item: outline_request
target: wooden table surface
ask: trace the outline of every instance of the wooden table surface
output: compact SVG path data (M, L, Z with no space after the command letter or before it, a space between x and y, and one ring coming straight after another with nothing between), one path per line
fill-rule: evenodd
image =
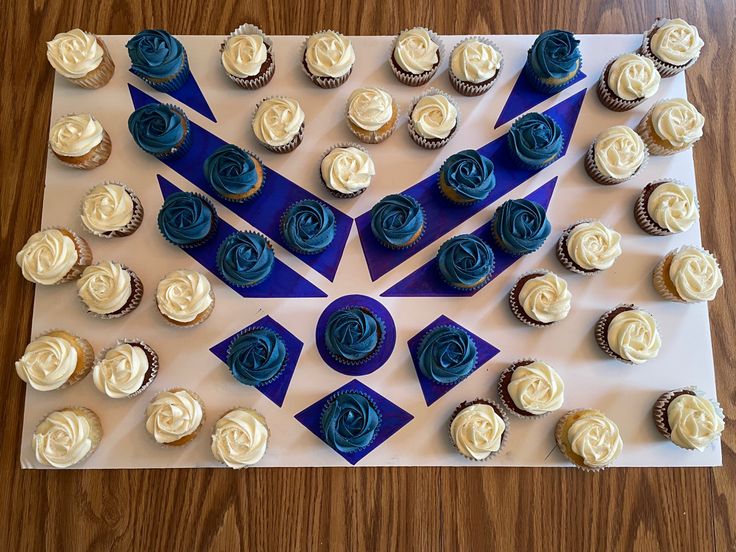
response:
M736 362L734 264L732 230L736 221L730 212L736 177L734 166L736 105L730 92L736 68L736 7L733 0L602 0L585 7L579 0L515 0L500 8L501 0L395 0L391 2L323 0L263 0L211 2L158 1L22 1L1 3L4 25L0 90L0 150L2 157L0 192L0 324L0 392L5 399L0 458L0 538L7 539L5 550L86 550L323 549L478 550L491 547L521 550L736 550ZM706 43L700 61L686 74L691 98L706 116L705 136L694 149L705 246L718 254L727 283L710 307L719 400L727 413L722 469L612 469L592 476L573 469L524 469L400 468L326 469L90 471L22 471L18 462L25 388L12 367L30 337L33 286L22 278L13 257L40 222L53 75L45 57L45 40L76 26L100 34L132 34L144 28L165 28L174 34L226 34L244 21L256 23L270 34L307 34L326 27L348 34L394 34L406 26L425 25L442 34L536 34L550 28L564 28L579 33L638 33L649 27L657 16L682 17L698 27Z

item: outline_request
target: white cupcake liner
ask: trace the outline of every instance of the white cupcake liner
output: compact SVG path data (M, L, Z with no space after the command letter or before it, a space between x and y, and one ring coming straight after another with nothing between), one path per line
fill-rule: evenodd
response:
M562 432L565 425L570 417L583 412L601 412L597 410L588 408L581 408L568 411L558 422L555 428L555 440L558 448L567 459L577 468L585 472L599 472L605 470L607 466L599 466L593 467L574 461L572 455L574 454L568 446L567 435L563 435Z
M115 65L111 57L104 41L97 35L93 35L103 51L103 57L99 65L82 77L78 78L67 78L68 81L80 87L87 89L97 89L103 87L109 82L113 75L115 70Z
M511 310L515 317L521 322L531 327L540 328L548 327L556 324L560 321L555 321L548 323L542 323L535 320L528 314L524 311L523 307L518 300L518 292L520 292L519 283L525 278L533 276L544 276L552 271L544 269L537 269L523 273L516 281L509 292L508 297L508 302Z
M137 346L144 350L149 363L149 368L145 378L140 388L126 397L128 399L136 397L144 392L155 379L159 369L159 357L155 350L148 345L143 339L129 338L117 339L114 344L100 351L97 355L94 361L95 366L101 362L109 351L121 345L126 344Z
M510 422L509 417L501 406L494 401L481 398L477 398L470 401L464 401L459 404L453 412L448 423L448 430L450 442L457 452L467 459L478 462L486 461L502 452L507 441L508 437ZM498 450L491 453L483 459L477 459L473 457L467 456L461 452L456 445L451 432L452 423L457 415L466 408L475 404L484 404L492 407L496 413L504 422L505 427L502 435Z
M708 250L702 247L693 245L685 245L672 250L665 255L659 262L654 269L652 275L652 282L655 289L664 299L675 302L682 303L696 303L700 301L687 301L674 291L674 286L669 274L669 267L674 256L684 247L694 248L702 252L711 256L720 270L720 266L716 257Z
M90 427L90 432L89 436L91 441L92 446L85 456L67 468L54 468L57 469L69 469L84 462L96 451L103 436L103 430L99 416L89 408L81 406L69 406L48 412L36 425L36 429L34 429L34 436L39 425L45 421L50 415L56 412L67 411L71 411L80 416L84 416ZM51 467L53 467L48 464L42 463Z
M448 62L448 74L450 82L454 89L463 96L471 97L483 95L493 87L497 80L504 66L504 57L499 47L492 41L484 37L476 36L471 36L462 40L456 44L451 53ZM480 83L474 83L462 80L453 73L452 68L452 60L455 50L462 44L470 40L476 40L492 48L501 55L501 59L500 66L490 81L484 84Z
M111 154L112 146L110 137L106 130L103 129L103 136L101 142L94 147L87 153L79 157L63 156L56 153L51 146L49 141L49 150L60 163L68 167L83 170L89 170L97 167L105 163Z
M120 181L106 180L101 183L102 185L109 184L122 186L133 202L133 210L131 220L125 225L118 229L106 232L99 232L88 227L82 218L82 228L89 234L100 238L107 239L118 237L125 237L131 235L139 228L143 218L144 210L140 199L130 187ZM89 188L85 193L80 203L80 209L82 215L84 211L84 199L99 185L96 185Z
M81 298L80 299L87 313L99 319L103 320L118 319L128 314L137 308L141 302L144 290L143 283L134 271L122 263L117 263L130 274L131 284L131 294L126 303L122 308L115 312L111 313L96 313L92 312Z
M667 78L672 77L692 67L700 57L698 56L692 59L686 64L679 66L671 64L660 59L651 51L651 37L661 25L671 21L666 18L657 18L651 28L643 34L642 43L637 52L653 62L657 70L662 78Z
M156 441L154 436L146 430L150 437L158 446L165 448L177 447L185 445L193 441L197 437L205 423L206 417L206 409L205 404L199 395L190 389L178 386L173 386L158 392L152 398L148 405L144 410L144 428L148 417L148 407L161 393L166 392L172 393L180 391L185 391L195 399L201 407L202 413L202 417L199 426L190 433L181 437L176 441L169 443L160 443Z
M594 140L586 152L584 159L584 165L587 175L596 182L602 185L616 185L628 181L635 177L643 171L647 165L649 158L649 149L646 147L644 158L639 166L631 176L624 178L616 178L603 174L597 166L595 159L595 147L597 140Z
M725 421L725 414L720 404L714 399L707 399L704 393L695 386L687 386L663 393L657 400L652 408L652 413L655 424L659 432L666 438L671 441L671 431L667 417L667 409L671 401L679 395L685 394L702 398L706 398L713 406L718 416ZM673 442L677 446L686 450L695 450L684 447L681 447Z
M369 155L370 155L367 149L361 145L353 142L339 142L326 149L322 154L320 158L320 162L318 168L319 178L326 190L334 197L340 199L350 199L360 195L368 188L364 188L355 192L347 194L329 188L327 184L322 177L321 168L322 161L333 149L353 147Z
M274 74L276 65L273 50L273 41L260 28L253 24L245 23L234 30L222 43L220 47L220 54L224 51L227 40L233 36L248 35L259 35L262 39L267 49L267 56L270 55L271 61L270 65L266 71L261 75L248 78L244 78L233 75L226 70L223 64L223 69L230 80L231 80L244 89L253 90L260 88L269 83ZM221 64L223 59L220 55Z
M336 77L325 77L314 75L309 71L306 65L306 55L307 43L310 37L316 34L327 32L332 32L343 37L348 38L341 33L332 29L323 29L309 36L304 38L300 51L300 66L303 72L309 79L313 83L319 87L325 89L333 89L339 87L347 81L352 72L353 66L343 75Z
M242 406L233 406L223 413L215 422L212 432L212 438L215 434L216 428L218 422L227 415L233 412L242 410L247 412L252 415L260 418L260 421L266 429L267 433L266 452L268 448L271 436L271 430L267 424L266 417L256 409ZM232 468L212 453L213 457L218 463L227 468L236 469L246 469L252 466L250 465L246 465ZM213 450L211 446L209 450Z
M371 131L360 128L351 121L348 116L350 104L350 97L346 100L345 109L345 116L349 130L353 133L354 136L364 143L373 144L377 144L385 140L390 137L398 126L399 120L401 113L399 105L393 97L384 88L379 89L390 95L392 99L392 109L394 110L393 123L384 129L382 127L375 131Z
M606 81L606 77L610 66L618 57L618 56L609 60L604 67L603 71L596 87L598 96L602 104L607 108L613 111L620 112L631 110L644 102L648 98L639 98L635 100L625 100L615 95L609 87Z
M599 272L600 272L600 269L588 270L581 269L572 259L567 249L567 239L573 228L580 224L593 222L593 219L581 219L566 228L559 238L555 249L557 258L565 268L574 273L586 276L590 276Z
M636 126L635 130L643 140L652 156L670 156L691 149L697 141L682 148L678 148L670 145L667 140L657 136L651 123L651 118L654 108L669 100L664 98L654 104Z
M389 59L389 65L396 78L403 84L414 87L423 85L430 81L436 73L444 57L445 53L444 44L440 37L433 30L426 28L431 40L438 46L438 63L430 70L420 74L416 75L411 74L397 67L393 60L393 56L399 36L406 31L411 29L406 28L396 35L392 41Z
M303 139L305 128L305 123L303 122L297 134L286 144L276 146L260 141L254 131L254 136L259 144L266 149L274 153L282 154L291 152L299 146ZM262 103L271 99L287 99L287 96L270 96L263 99L257 103L251 118L251 130L253 126L257 112Z
M460 120L460 111L458 106L454 99L447 93L437 88L433 87L413 99L411 109L409 110L407 126L412 139L417 145L430 150L438 149L446 145L454 136L459 128ZM423 98L432 95L441 95L447 98L456 110L456 121L455 126L447 137L443 139L429 139L422 136L414 129L412 118L413 111L419 101Z
M525 411L514 403L507 390L508 382L504 381L507 374L512 373L517 369L535 362L543 362L538 359L530 357L526 357L517 360L500 372L497 387L497 391L500 399L506 409L513 415L518 418L525 419L533 419L544 418L553 412L549 411L542 414L522 414L518 411Z
M676 233L659 226L648 211L648 199L659 184L671 182L683 187L688 187L682 181L671 178L663 178L648 183L637 198L633 210L635 219L640 228L648 234L656 236L668 236ZM646 192L651 188L652 192L648 194ZM696 198L696 209L698 208Z

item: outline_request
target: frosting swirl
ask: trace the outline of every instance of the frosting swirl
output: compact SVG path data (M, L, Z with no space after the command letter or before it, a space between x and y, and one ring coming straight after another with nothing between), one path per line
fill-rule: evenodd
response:
M182 44L165 30L143 30L131 38L126 45L130 59L132 63L131 71L138 76L155 79L167 78L176 74L183 65L186 53Z
M181 269L170 272L158 283L156 295L157 306L161 313L170 319L180 323L190 323L213 304L213 298L210 283L206 276L196 271Z
M508 200L498 207L493 218L495 236L503 249L517 255L527 254L539 249L551 232L551 224L547 218L545 207L533 201L525 199Z
M453 417L450 427L450 432L453 442L462 455L477 460L483 460L487 458L494 452L498 451L501 446L503 434L506 429L506 425L503 419L498 414L492 405L481 403L477 403L465 407Z
M661 78L656 68L651 60L638 54L628 53L620 56L608 67L607 85L615 95L624 100L631 101L652 97L658 90Z
M112 398L123 398L131 395L140 389L144 382L145 377L149 369L149 363L148 358L143 348L135 344L121 343L107 351L104 357L95 364L92 371L94 385L99 391Z
M287 351L283 339L273 330L266 328L252 328L237 336L228 347L227 358L227 363L234 378L243 384L257 387L269 383L280 375L287 357Z
M325 407L321 419L321 426L325 441L336 450L343 453L349 453L364 449L372 442L380 426L381 416L372 400L357 392L340 392L332 398Z
M261 180L257 164L261 164L244 150L232 144L226 144L215 151L204 162L204 174L210 184L218 194L226 196L231 195L243 195L249 193Z
M623 311L613 317L609 324L607 332L607 341L612 350L622 358L635 364L641 364L656 357L661 347L661 340L653 315L639 309Z
M687 302L709 301L714 299L718 290L723 286L723 277L717 261L713 255L708 252L693 246L683 246L673 254L669 270L669 275L680 298Z
M485 82L495 77L501 67L502 55L491 46L475 38L470 38L459 43L452 52L450 67L453 74L462 81L477 84Z
M671 232L684 232L691 228L699 217L698 206L692 188L680 185L674 182L667 181L658 183L647 199L647 211L657 225Z
M460 328L449 326L441 326L432 330L422 339L417 353L419 368L424 376L438 383L449 384L456 382L470 374L477 364L477 349L473 340L467 332Z
M104 135L104 129L97 119L87 113L64 116L58 119L51 128L49 143L51 148L56 154L66 157L80 157L88 153L102 142Z
M104 51L93 34L85 32L78 27L69 31L56 34L54 38L47 43L47 59L55 70L63 76L70 79L80 79L98 67L101 63L104 55Z
M596 167L606 176L619 179L629 178L640 168L647 155L647 148L640 136L632 128L622 125L618 125L610 128L598 135L594 143L594 156Z
M657 135L671 144L674 148L686 148L698 141L703 136L704 117L690 102L682 98L662 100L654 106L651 113L651 123Z
M111 233L122 229L129 224L132 219L134 207L132 197L122 184L107 182L96 186L83 198L81 213L81 219L85 227L96 234L102 234Z
M333 312L328 319L325 331L325 343L329 352L339 359L343 359L352 362L358 362L366 358L375 351L381 342L383 330L383 324L371 313L366 309L358 307L349 307Z
M146 429L158 443L163 444L172 443L192 434L200 427L204 417L203 408L198 399L186 390L181 389L173 391L163 391L157 394L146 410Z
M682 66L699 57L701 49L704 45L696 27L679 18L662 22L652 36L650 42L650 49L655 56L666 63L677 66Z
M192 245L205 239L210 233L216 219L214 211L204 198L196 194L188 192L175 192L166 198L158 214L158 225L161 232L166 239L176 245L183 246Z
M352 92L349 98L348 103L347 116L350 121L358 127L368 131L374 132L381 128L385 125L392 119L394 110L393 105L393 99L389 93L382 89L373 87L357 88Z
M221 245L217 254L217 265L224 277L230 282L239 286L251 286L260 283L270 275L275 261L275 256L268 240L258 233L246 231L232 233Z
M517 408L534 415L540 415L557 410L562 406L564 399L564 384L562 379L552 367L542 361L534 361L515 368L512 374L507 390Z
M425 224L423 211L419 202L413 197L402 194L393 194L385 197L371 208L371 229L374 235L380 242L395 247L402 247L416 240L420 236Z
M255 34L247 35L234 35L229 37L225 42L221 55L222 65L228 73L236 77L241 78L253 77L259 74L262 66L267 58L268 48L261 35Z
M485 282L492 273L494 265L494 255L492 249L480 238L472 234L467 234L454 237L444 242L440 247L437 257L438 266L443 279L452 286L461 288L470 289Z
M567 251L573 262L583 269L588 271L603 270L610 268L621 254L621 235L613 229L607 227L599 221L577 223L568 234L566 245Z
M68 409L52 412L37 426L33 435L33 446L36 459L39 463L57 468L67 468L83 460L92 449L93 445L92 434L92 429L87 417L72 410Z
M610 419L601 413L597 412L591 412L572 423L568 431L568 441L573 452L582 458L585 465L593 468L604 467L612 463L621 454L623 447L623 442L620 435L618 426Z
M342 34L329 30L313 34L307 39L304 57L309 72L314 76L335 78L343 76L351 70L355 60L355 54L350 40Z
M16 254L16 262L21 269L24 278L37 284L48 285L55 284L62 280L77 263L79 256L73 239L63 232L57 229L50 229L37 232L32 235L21 250Z
M234 469L238 469L255 464L261 460L266 452L269 433L265 419L253 409L238 408L227 413L216 422L212 440L211 449L215 459Z
M579 70L581 62L581 54L578 48L580 41L576 39L573 33L567 31L554 29L543 32L536 38L528 53L528 60L535 74L541 79L558 81L567 79Z
M400 68L409 73L416 75L424 73L433 69L439 62L439 47L432 39L427 29L420 27L416 27L411 29L403 31L398 37L396 41L393 53L393 58Z
M411 112L411 120L414 130L421 136L428 139L446 139L453 131L457 125L457 109L447 96L438 93L423 96L414 106Z
M132 292L131 275L122 265L109 261L103 261L97 264L86 267L77 283L78 294L90 312L98 314L109 314L118 312L127 304Z
M75 371L79 360L77 350L68 340L58 336L50 335L44 335L32 341L27 345L23 355L15 364L15 368L19 377L33 388L39 391L49 391L58 389L66 383Z
M318 253L326 249L331 243L335 236L335 217L333 211L328 206L317 200L307 199L296 203L287 209L281 224L281 232L290 248L302 253L309 254Z
M702 397L689 394L683 394L674 398L667 407L667 420L671 430L670 440L678 446L688 449L702 451L721 434L724 428L723 415L717 411L713 403Z
M253 131L259 141L271 146L281 146L289 143L298 135L304 124L305 116L298 102L292 98L270 98L263 101L258 106L252 122Z
M370 185L372 177L375 173L374 162L367 152L355 147L335 147L322 159L320 169L322 179L329 189L345 194L353 194L365 189Z
M149 104L136 109L128 118L128 128L130 133L138 146L146 152L153 155L169 153L183 143L188 131L188 122L186 116L179 110L165 104Z
M466 201L479 201L485 199L495 187L496 182L494 172L494 166L492 161L474 150L464 150L450 156L445 162L441 170L444 181L460 198Z
M519 117L512 125L508 133L508 143L511 150L518 159L524 164L534 168L543 166L557 158L564 145L564 138L560 127L554 119L542 113L533 112Z
M527 280L522 286L519 292L519 301L525 313L535 321L545 324L550 324L557 321L562 320L568 316L571 306L572 295L568 289L567 282L550 271Z

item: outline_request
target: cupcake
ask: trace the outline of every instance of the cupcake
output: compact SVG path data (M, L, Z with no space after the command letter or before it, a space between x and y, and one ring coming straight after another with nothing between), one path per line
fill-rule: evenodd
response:
M21 358L15 362L15 368L18 376L32 388L39 391L49 391L64 388L80 381L90 372L94 359L94 353L90 344L87 340L62 330L50 330L37 337L27 345Z
M719 438L725 427L725 417L723 411L717 402L707 399L694 387L687 387L670 391L661 395L655 403L652 411L655 424L660 433L681 449L702 451Z
M78 28L69 31L56 34L52 40L46 43L47 47L47 59L56 72L72 83L83 88L92 89L100 88L109 82L115 70L115 66L104 42L99 38Z
M372 144L380 143L389 137L397 126L399 114L399 106L390 94L381 88L371 87L355 89L349 97L346 108L346 116L349 129L361 142Z
M143 80L156 90L169 93L179 90L190 76L189 66L187 54L182 44L165 30L143 30L131 38L126 44L131 64L130 71Z
M437 149L446 145L455 133L459 120L458 107L449 95L435 88L431 88L423 95L415 99L409 114L408 128L412 140L420 146L426 149Z
M182 388L173 388L166 391L159 392L153 399L146 409L145 416L145 427L156 443L167 446L181 446L193 440L197 435L204 422L205 416L204 405L200 397L193 392Z
M36 427L32 436L32 444L36 460L43 465L58 468L67 468L83 462L95 452L102 438L102 428L99 417L90 409L77 406L51 412Z
M228 38L223 42L220 48L220 59L226 74L231 80L243 88L253 90L265 86L273 77L275 70L275 63L272 48L272 40L263 33L257 26L249 24L243 24L232 32Z
M698 59L704 43L700 36L696 27L679 18L671 19L658 18L650 29L644 34L642 44L638 52L651 60L663 78L671 77L693 66Z
M131 312L140 304L143 293L143 285L140 279L132 270L121 264L110 261L103 261L85 268L77 283L78 296L86 308L87 312L101 319L113 319L122 317Z
M439 36L432 31L422 27L415 27L401 32L393 41L390 63L391 69L398 80L404 84L411 86L419 86L427 83L436 73L441 58L444 52L444 48Z
M668 179L663 179L647 184L637 199L634 208L634 215L637 223L644 231L652 235L663 236L684 232L690 229L699 220L699 207L692 188L676 180Z
M514 200L512 199L505 202L498 207L493 216L491 227L493 239L504 251L515 256L519 256L531 253L539 249L551 232L551 225L547 217L545 207L533 201L525 199Z
M426 225L424 211L419 202L414 197L404 194L393 194L385 197L372 207L370 212L371 220L371 230L375 238L381 245L390 249L403 249L411 247L421 239Z
M568 288L566 281L552 272L544 270L536 270L523 275L514 285L509 294L509 303L512 313L522 322L533 327L542 327L549 326L567 317L571 308L572 295Z
M217 228L218 217L213 204L206 198L199 194L188 192L175 192L166 198L158 214L157 221L159 230L162 235L169 243L184 248L189 248L201 245L213 237Z
M498 383L499 396L507 410L520 417L541 417L560 409L564 400L564 384L562 379L555 369L546 363L535 359L523 359L515 362L501 372Z
M332 396L324 406L321 416L320 423L322 436L325 442L336 451L344 454L357 452L365 449L373 442L379 432L382 418L379 409L373 400L363 393L355 391L342 391Z
M661 77L654 64L649 58L633 53L626 53L609 61L605 67L597 85L597 94L602 104L610 110L621 112L631 110L656 94L659 88Z
M495 402L483 399L477 399L469 402L462 402L456 409L451 418L449 428L451 442L458 452L468 459L478 461L486 460L498 454L504 445L508 434L508 418L501 408Z
M637 126L636 130L643 139L652 155L672 155L691 148L703 135L704 117L690 102L682 98L660 100L647 113Z
M441 278L451 287L462 290L478 290L490 281L495 264L494 254L490 246L480 238L472 234L463 234L449 239L440 246L437 256L437 263Z
M558 241L556 248L556 254L558 259L564 267L573 272L584 275L590 275L600 271L609 269L621 254L621 235L599 221L584 220L576 223L564 230Z
M473 37L460 41L452 51L448 73L450 81L455 90L465 96L478 96L487 92L494 85L503 65L503 57L496 45L486 38Z
M542 113L532 112L517 118L512 125L507 135L509 152L513 160L520 166L529 170L540 170L555 161L561 154L564 144L564 137L561 129L555 120L551 117Z
M215 459L224 465L234 469L239 469L251 466L259 462L266 453L268 441L270 433L264 417L254 410L247 408L234 408L225 414L216 422L212 436L211 450Z
M611 127L597 136L595 140L588 149L584 158L584 164L587 174L597 183L605 185L615 185L629 180L642 170L648 159L648 149L639 135L629 127L621 125Z
M594 472L603 470L611 465L621 454L623 445L618 426L602 412L592 409L579 409L570 411L558 421L555 431L555 439L558 447L565 457L573 464L584 471Z
M206 276L199 272L184 269L180 269L168 273L157 285L156 298L156 304L160 313L169 324L179 327L195 327L209 318L215 306L215 296L210 283Z
M596 340L601 349L610 357L629 364L642 364L647 361L656 358L661 347L661 338L654 317L647 312L631 304L623 304L603 314L597 323L595 329Z
M135 110L128 118L128 129L136 144L144 151L161 160L172 160L182 157L191 147L191 141L190 123L184 111L177 106L166 104L149 104Z
M334 213L330 207L320 201L311 199L305 199L293 204L283 213L280 223L280 232L288 248L295 253L309 255L317 254L327 249L335 238L336 222Z
M22 248L16 255L16 262L21 269L25 279L36 284L45 285L53 285L65 283L78 279L81 275L84 269L92 263L92 253L86 241L72 231L65 228L58 227L42 230L33 234Z
M237 335L230 343L227 350L227 365L233 377L239 382L245 385L259 387L272 383L283 373L288 355L285 343L279 334L270 328L260 327L253 327L245 330Z
M205 177L217 195L227 201L242 202L252 199L260 193L265 183L265 169L260 159L255 155L232 144L226 144L215 151L205 160L203 168Z
M671 251L658 263L653 272L653 284L658 293L667 300L678 302L693 303L713 300L723 284L723 277L717 259L708 251L699 247L687 245Z
M252 119L252 128L257 141L266 149L275 153L287 153L293 151L303 140L305 115L298 102L292 98L280 97L273 97L262 100L257 106Z
M343 308L332 313L327 320L324 338L326 347L331 356L338 362L348 365L357 365L365 362L374 357L381 349L385 336L385 326L383 321L375 314L367 308L357 306Z
M431 330L424 335L419 345L417 353L419 370L427 378L436 383L450 385L457 383L468 376L476 368L478 356L476 345L471 336L464 329L454 326L440 326Z
M96 388L102 393L111 398L130 398L140 395L153 381L157 375L159 367L159 361L157 353L146 343L138 339L125 339L119 341L112 347L101 352L93 368L93 381Z
M464 205L469 205L487 198L496 185L493 161L474 150L464 150L449 156L442 166L439 173L439 187L442 195L455 204Z
M321 88L332 89L342 85L350 76L355 59L355 54L350 39L333 30L323 30L308 37L304 43L302 50L302 68L312 82Z
M567 31L554 29L546 31L538 36L529 50L523 72L530 84L544 93L554 94L560 91L578 75L582 66L582 58L579 48L580 41L576 39L573 33Z
M49 140L49 148L56 158L67 167L86 170L92 169L105 163L110 156L112 147L110 137L98 120L88 113L66 115L60 118L51 126Z
M270 242L263 235L250 231L239 231L230 235L222 242L217 252L216 260L219 273L227 283L237 287L251 287L259 284L267 279L271 274L275 260L275 256Z
M362 193L370 186L372 178L375 174L375 166L373 160L364 148L356 144L342 143L334 146L326 151L322 158L320 165L320 176L322 183L333 197L344 199L356 197Z
M86 230L97 237L108 238L129 236L136 231L142 222L144 211L139 198L133 191L122 183L107 181L90 189L82 199L81 208L81 221Z

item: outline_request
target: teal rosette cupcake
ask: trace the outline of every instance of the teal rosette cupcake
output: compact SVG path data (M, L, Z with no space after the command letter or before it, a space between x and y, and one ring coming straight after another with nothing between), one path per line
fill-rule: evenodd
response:
M545 207L533 201L525 199L514 200L512 199L505 202L497 209L493 217L491 226L493 239L506 253L519 256L531 253L540 248L551 232L551 225L547 217Z
M371 359L381 348L385 335L385 324L380 318L365 307L347 307L334 312L328 319L324 336L326 348L334 359L343 364L350 365L359 365Z
M283 372L288 355L284 341L278 333L268 328L262 327L253 327L245 330L236 336L228 346L226 362L233 377L242 384L257 387L269 384L277 379Z
M441 167L439 178L439 187L442 195L454 203L462 205L469 205L486 198L494 188L496 183L494 172L494 166L491 160L474 150L464 150L450 156Z
M462 290L474 290L479 289L489 282L495 265L494 255L490 246L482 239L472 234L466 234L453 237L442 244L437 255L437 262L441 277L451 287Z
M295 253L310 255L319 253L327 249L334 239L335 235L336 220L332 209L322 202L310 199L306 199L292 204L283 214L280 223L280 232L288 248Z
M573 79L578 75L582 66L582 57L578 47L580 43L571 32L556 29L546 31L538 36L529 50L523 72L525 76L534 87L543 92L553 94L559 92Z
M242 202L252 199L260 193L265 182L266 175L264 165L257 156L233 144L227 144L214 151L205 161L203 167L205 177L216 193L225 200L236 202Z
M250 231L240 231L232 234L223 241L218 250L216 258L217 267L220 274L226 282L237 287L252 287L266 280L272 271L275 260L275 256L270 242L263 235Z
M144 30L132 37L126 45L131 62L131 72L143 80L156 90L164 92L172 92L180 89L186 81L190 74L187 54L182 44L165 30Z
M477 349L473 340L465 330L454 326L440 326L431 330L423 337L418 350L418 362L420 371L423 375L436 383L448 385L456 383L469 375L475 367L477 362Z
M411 247L422 237L425 227L425 213L419 202L411 196L402 194L393 194L382 198L371 210L371 231L380 244L391 249L405 249Z
M380 411L374 401L362 392L350 391L344 391L335 394L328 400L323 409L320 420L321 432L326 443L338 452L345 453L353 453L367 448L373 441L378 433L382 419Z
M196 247L206 242L215 234L218 218L214 205L202 195L189 192L177 192L168 196L159 211L157 220L160 233L166 240L174 245L184 248Z
M183 110L176 106L165 104L150 104L137 109L128 118L128 129L136 144L144 151L160 159L174 159L180 157L189 150L191 143L190 127L188 118Z
M533 112L519 117L512 125L507 135L509 149L512 156L522 167L532 170L536 170L545 167L557 159L560 155L564 145L564 137L561 129L554 119L544 114Z

